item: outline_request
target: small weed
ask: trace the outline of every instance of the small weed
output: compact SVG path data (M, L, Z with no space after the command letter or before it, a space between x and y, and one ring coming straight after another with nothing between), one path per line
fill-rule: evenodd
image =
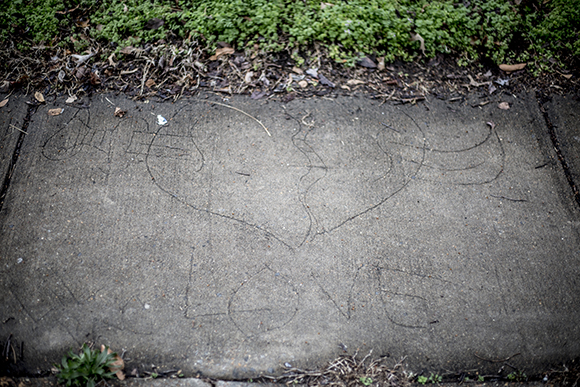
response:
M368 377L360 377L359 381L365 386L369 386L371 385L373 381L372 378Z
M58 378L68 386L74 385L81 386L94 387L95 383L102 379L114 377L114 373L107 370L114 363L116 353L108 353L108 347L104 351L92 350L86 343L82 346L79 356L71 351L61 359L61 364L55 366L59 371Z
M439 383L442 381L442 376L435 374L431 373L429 377L428 377L421 375L417 377L417 382L424 385L425 384L430 383L434 384Z
M486 379L482 376L480 374L477 378L477 381L480 382L484 382L485 380Z
M517 382L522 382L527 380L527 376L523 371L519 370L517 370L507 375L507 379L510 381Z

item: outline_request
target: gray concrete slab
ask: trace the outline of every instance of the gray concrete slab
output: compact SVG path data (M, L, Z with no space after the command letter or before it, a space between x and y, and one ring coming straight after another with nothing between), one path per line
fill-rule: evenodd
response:
M580 102L571 95L565 96L554 95L550 101L546 103L546 110L550 119L553 124L555 133L559 143L561 153L565 160L569 169L571 177L576 187L580 187Z
M20 95L16 96L2 94L0 97L0 102L8 98L8 102L4 107L0 108L0 195L2 195L2 188L6 180L10 178L9 170L12 164L12 160L21 132L17 129L22 129L24 120L27 114L28 107L25 103L25 97ZM0 196L0 203L2 199Z
M191 375L197 372L220 378L254 377L260 373L280 373L286 364L307 369L348 351L405 358L410 369L452 370L477 369L497 371L497 364L483 360L514 356L510 363L530 373L580 353L579 215L533 94L503 98L512 108L499 110L496 101L479 108L431 99L417 106L396 106L355 98L295 100L287 104L239 97L223 100L215 96L180 101L174 104L138 103L108 95L94 98L87 109L66 108L61 116L47 116L47 109L64 106L63 100L39 109L32 119L0 219L0 334L24 342L25 358L32 367L47 367L71 348L89 339L125 351L128 367L178 368ZM258 119L269 129L270 137L254 118L210 101L231 105ZM128 112L122 119L112 116L116 106ZM158 125L158 114L169 120L166 126Z

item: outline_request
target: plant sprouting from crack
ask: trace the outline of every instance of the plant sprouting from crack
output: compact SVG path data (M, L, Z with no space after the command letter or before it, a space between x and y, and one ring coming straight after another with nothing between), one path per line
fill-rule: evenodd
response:
M104 351L100 351L92 349L85 343L81 349L80 354L76 354L71 350L61 359L61 364L55 366L59 371L57 376L59 380L63 382L67 387L72 385L77 386L95 387L95 383L103 379L112 378L115 374L109 370L115 361L116 353L108 353L108 346Z

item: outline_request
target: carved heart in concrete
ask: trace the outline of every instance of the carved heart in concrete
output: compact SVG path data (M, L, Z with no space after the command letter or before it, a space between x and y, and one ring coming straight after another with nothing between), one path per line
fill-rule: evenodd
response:
M161 127L153 138L146 160L149 172L160 188L193 208L250 225L264 231L290 247L298 247L318 234L328 232L383 203L403 188L415 176L424 158L423 135L418 127L411 123L395 131L383 125L377 120L362 120L346 125L342 122L327 122L323 125L308 127L289 121L271 137L258 130L255 122L241 115L223 118L222 132L217 133L205 131L203 126L189 122L173 120L168 126Z

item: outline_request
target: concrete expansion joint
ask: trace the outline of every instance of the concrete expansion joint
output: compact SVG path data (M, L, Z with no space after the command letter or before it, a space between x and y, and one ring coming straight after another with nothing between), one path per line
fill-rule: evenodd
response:
M580 193L577 186L574 181L570 168L566 159L562 152L558 138L555 131L556 125L554 125L545 106L545 105L550 99L550 98L540 94L540 92L536 92L536 99L545 121L553 146L564 172L573 194L575 201L580 209Z
M26 117L24 119L22 128L18 129L19 131L19 136L10 161L10 164L4 177L2 181L2 185L0 191L0 210L1 212L4 202L4 200L9 188L13 172L16 166L20 153L24 138L26 136L29 123L32 115L36 110L37 105L28 105Z

